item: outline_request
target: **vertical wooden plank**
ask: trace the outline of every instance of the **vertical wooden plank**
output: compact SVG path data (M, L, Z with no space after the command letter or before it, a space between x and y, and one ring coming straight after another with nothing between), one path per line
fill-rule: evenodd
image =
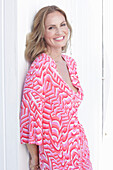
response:
M5 116L4 118L5 113L4 110L5 112L4 107L4 5L3 1L0 1L0 26L1 24L0 31L0 41L1 39L0 44L0 138L1 136L0 141L0 169L5 170L6 170L6 169L5 165L6 167L5 154L5 119L4 121Z
M73 35L73 40L72 44L73 44L72 52L77 62L78 67L78 71L82 87L83 87L84 93L84 99L79 109L79 118L81 123L82 123L86 133L88 140L90 150L91 154L91 159L93 166L93 170L98 170L99 168L99 158L102 133L102 1L100 0L89 0L83 1L85 0L78 1L76 0L74 5L75 9L73 12L73 22L74 20L73 27L74 30Z
M9 170L18 169L18 141L17 135L18 131L17 127L18 125L17 119L18 115L17 110L17 102L18 95L17 91L18 87L17 76L18 75L17 68L17 55L16 51L17 47L17 41L16 37L17 33L17 28L16 21L17 17L16 12L16 1L12 0L9 2L8 0L4 0L4 41L4 52L3 56L4 60L4 73L2 73L4 77L4 96L5 108L5 112L2 114L5 114L5 135L5 139L4 143L5 147L5 152L4 154L6 155L5 159L6 165L6 169Z
M113 147L113 101L112 103L113 99L113 2L112 0L106 1L108 0L103 0L103 45L104 63L104 116L103 123L104 127L103 134L103 139L102 156L101 165L101 169L105 170L108 169L113 169L112 159Z

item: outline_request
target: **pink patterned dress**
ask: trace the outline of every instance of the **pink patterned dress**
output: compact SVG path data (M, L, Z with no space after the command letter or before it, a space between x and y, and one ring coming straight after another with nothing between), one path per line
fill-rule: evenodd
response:
M30 68L27 74L24 86L21 106L20 125L20 129L21 143L24 144L26 143L39 145L39 154L40 164L41 170L92 170L92 166L90 160L90 155L88 146L88 142L83 128L79 121L77 116L78 108L83 98L83 92L79 82L77 72L76 63L74 59L66 55L62 55L63 59L66 61L72 83L77 89L78 87L78 92L73 91L69 86L63 79L57 71L55 61L49 56L45 53L42 53L35 59Z

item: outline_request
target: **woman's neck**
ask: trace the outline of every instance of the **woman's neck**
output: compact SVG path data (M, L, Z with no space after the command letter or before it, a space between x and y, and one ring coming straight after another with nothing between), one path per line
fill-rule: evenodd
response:
M54 50L47 50L46 54L47 53L55 62L58 62L62 60L61 54L62 56L62 50L60 49L56 49Z

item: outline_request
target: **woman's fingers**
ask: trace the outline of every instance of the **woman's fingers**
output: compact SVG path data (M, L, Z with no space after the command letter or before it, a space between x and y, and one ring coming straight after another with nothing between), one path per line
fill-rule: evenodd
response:
M30 169L31 170L40 170L40 168L37 162L36 164L35 162L31 160L29 161Z

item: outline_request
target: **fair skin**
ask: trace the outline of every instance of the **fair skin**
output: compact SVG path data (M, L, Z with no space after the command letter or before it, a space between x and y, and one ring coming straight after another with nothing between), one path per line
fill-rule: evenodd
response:
M53 59L56 63L57 68L58 72L61 76L64 81L68 84L70 88L76 92L77 92L77 89L72 85L68 70L66 64L66 63L62 57L61 56L62 51L62 47L65 46L68 39L69 30L68 29L67 24L65 20L65 18L60 12L56 11L55 12L48 14L45 21L45 32L44 36L47 46L47 51L46 53L53 58ZM38 149L37 145L33 144L27 144L27 147L30 154L31 160L30 159L30 164L31 170L37 170L38 168L36 166L39 160L38 155Z
M77 90L72 84L69 73L67 66L67 64L63 58L61 57L62 53L62 46L63 48L66 44L68 40L69 29L68 28L65 18L60 12L56 11L55 12L48 14L46 19L45 22L45 35L44 37L47 44L47 51L46 53L51 56L56 63L57 69L57 70L59 74L62 78L73 91L77 92Z
M56 11L55 12L48 14L45 21L45 33L44 37L47 44L47 53L51 55L51 56L54 60L61 61L61 59L62 47L65 46L66 43L68 39L68 31L69 33L68 29L67 24L65 20L65 18L60 12Z

